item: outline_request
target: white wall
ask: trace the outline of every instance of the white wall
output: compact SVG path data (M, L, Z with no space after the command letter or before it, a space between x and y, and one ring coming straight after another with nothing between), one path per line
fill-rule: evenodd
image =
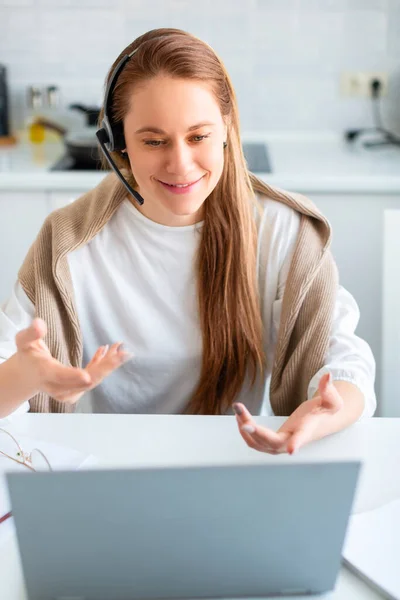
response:
M241 111L242 129L328 129L341 130L349 126L371 125L371 108L368 100L348 99L339 96L339 78L342 70L387 70L390 75L391 96L382 104L387 123L400 132L400 0L0 0L0 61L8 65L12 94L13 122L19 122L27 84L59 84L66 102L81 101L92 103L101 103L104 78L111 64L122 49L137 36L154 27L171 26L186 29L202 38L214 47L226 64L236 87Z

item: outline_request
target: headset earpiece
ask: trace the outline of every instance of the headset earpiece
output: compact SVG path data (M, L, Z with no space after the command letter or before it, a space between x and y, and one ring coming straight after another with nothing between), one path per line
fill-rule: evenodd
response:
M101 123L101 129L100 129L103 142L109 152L113 152L115 148L113 132L111 127L107 116L104 116Z
M116 66L109 79L105 93L104 106L104 115L100 127L96 133L101 149L110 166L128 191L137 201L141 205L145 202L137 191L133 189L125 179L110 154L111 152L124 150L126 146L122 122L112 123L112 112L111 108L113 92L119 75L125 65L137 51L138 47L129 54L123 56ZM165 36L159 36L160 38Z
M114 150L118 151L122 151L126 146L125 138L123 128L123 122L119 122L114 125L113 129L114 149Z

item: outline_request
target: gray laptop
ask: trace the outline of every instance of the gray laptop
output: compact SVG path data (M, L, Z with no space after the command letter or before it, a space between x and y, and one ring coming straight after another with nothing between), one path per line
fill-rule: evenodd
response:
M228 466L147 468L26 474L12 473L7 475L26 585L30 599L101 600L179 598L251 597L274 595L304 595L322 593L334 588L341 561L341 552L360 468L360 461L320 463L292 463Z

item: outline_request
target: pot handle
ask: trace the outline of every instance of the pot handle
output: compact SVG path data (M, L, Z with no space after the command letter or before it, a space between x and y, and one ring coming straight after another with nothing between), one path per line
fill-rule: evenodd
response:
M66 129L60 125L53 122L43 117L38 117L34 119L34 123L41 125L46 128L54 131L58 133L62 136L64 137L67 133L67 129Z
M96 107L87 107L83 105L78 103L79 104L73 104L69 105L70 110L71 109L77 110L86 114L87 120L87 126L93 126L97 125L98 120L100 112L100 108Z

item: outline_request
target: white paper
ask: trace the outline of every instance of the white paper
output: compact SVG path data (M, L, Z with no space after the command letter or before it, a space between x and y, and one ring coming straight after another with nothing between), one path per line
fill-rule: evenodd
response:
M358 514L351 517L344 545L343 558L361 575L393 597L400 600L400 498L399 498L374 510Z
M53 470L78 469L85 469L96 465L97 461L93 455L86 455L72 448L34 439L24 436L20 436L11 431L16 438L24 451L29 452L36 448L40 449L48 459ZM32 473L25 466L17 464L11 460L0 455L0 516L4 515L11 510L11 506L6 481L5 473L9 471L27 473ZM12 518L10 518L0 524L0 547L14 532L14 523Z

